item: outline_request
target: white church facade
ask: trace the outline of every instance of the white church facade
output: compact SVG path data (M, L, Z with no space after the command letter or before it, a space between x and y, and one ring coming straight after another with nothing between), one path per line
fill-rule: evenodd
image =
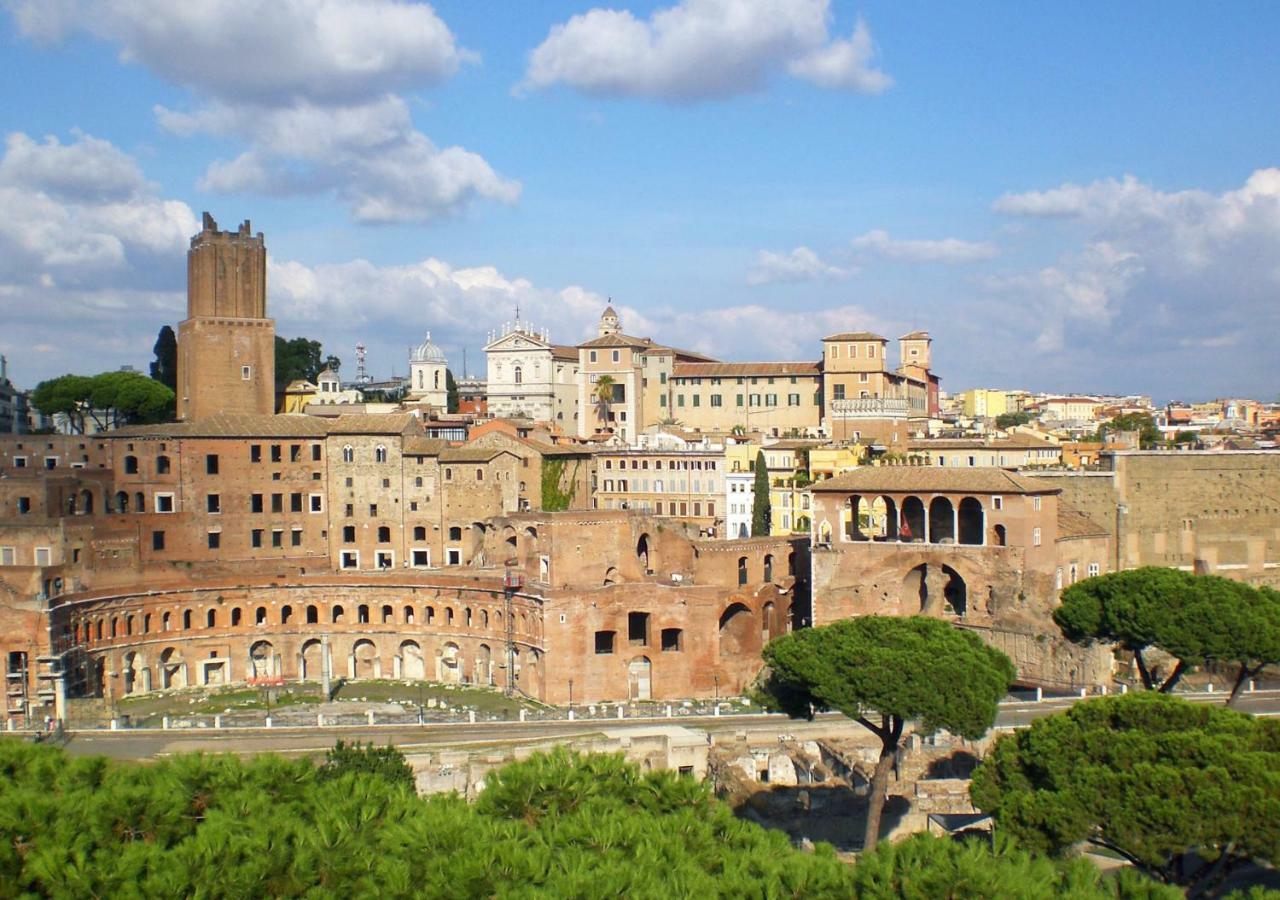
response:
M548 331L536 329L531 323L517 319L491 334L484 349L486 357L488 412L495 417L520 417L553 424L570 433L577 432L579 354L577 348L552 343Z

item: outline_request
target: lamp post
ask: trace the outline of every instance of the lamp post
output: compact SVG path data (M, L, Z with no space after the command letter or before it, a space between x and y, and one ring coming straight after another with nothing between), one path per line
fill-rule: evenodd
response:
M718 675L713 675L715 703L718 707L719 695L719 688L718 690L719 679Z
M573 679L568 679L568 708L570 712L572 712L573 706Z

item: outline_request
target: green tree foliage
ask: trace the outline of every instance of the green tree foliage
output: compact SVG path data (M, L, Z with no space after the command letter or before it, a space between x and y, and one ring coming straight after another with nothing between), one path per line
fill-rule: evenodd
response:
M1138 432L1141 449L1148 449L1162 444L1162 436L1151 414L1139 412L1118 415L1100 427L1098 433L1099 439L1104 439L1107 433L1130 432Z
M754 474L751 536L770 536L772 524L770 484L766 460L763 451L759 451L754 465Z
M1257 588L1218 576L1196 575L1171 568L1143 567L1081 580L1063 592L1061 604L1052 614L1068 640L1085 645L1098 641L1114 643L1133 654L1142 682L1148 690L1171 691L1189 667L1214 662L1236 665L1237 676L1230 700L1234 702L1246 680L1257 675L1265 665L1280 662L1280 594L1267 588ZM1178 660L1172 671L1160 679L1147 663L1146 654L1152 648L1164 651Z
M93 421L101 431L127 424L159 422L172 419L176 399L173 391L158 381L133 371L112 371L93 376L65 375L39 383L31 394L31 403L45 415L65 414L74 433L84 433L88 422Z
M332 368L336 373L341 365L340 361L335 355L324 356L321 342L301 337L287 340L277 335L275 339L275 381L277 390L282 390L293 381L303 379L314 382L318 375L326 368Z
M977 636L934 618L867 616L787 634L769 643L763 651L768 673L757 692L759 701L797 716L810 717L814 708L838 711L861 724L881 740L881 752L872 775L864 847L871 850L877 842L888 778L907 722L913 722L918 732L928 735L942 728L970 739L981 738L994 723L1000 702L1016 674L1007 656L985 645Z
M1047 900L1059 897L1086 898L1129 898L1147 900L1181 900L1183 892L1136 876L1129 870L1118 873L1118 877L1106 878L1091 862L1078 858L1064 860L1034 855L1018 847L1006 835L996 834L994 845L978 838L954 840L919 834L903 841L878 844L874 852L864 855L853 870L853 896L875 898L910 898L914 900L987 900L991 898L1018 898L1022 900Z
M534 756L492 774L475 805L452 795L420 799L400 782L358 763L329 776L307 759L182 755L143 764L68 757L59 749L0 739L0 896L247 897L779 897L1069 897L1081 900L1164 896L1153 891L1126 893L1086 864L1040 861L998 843L996 850L922 835L898 846L884 845L857 867L846 866L825 843L809 854L792 848L785 835L738 819L699 782L667 772L647 773L615 756L582 756L563 750Z
M317 769L317 776L322 780L337 779L349 773L369 774L393 784L412 789L414 785L414 774L403 754L393 746L378 747L371 742L366 746L357 741L351 744L338 740L334 747L326 752L325 762Z
M176 392L177 384L177 342L175 334L171 326L165 324L160 330L155 344L153 348L155 359L150 365L150 377Z
M458 386L451 370L447 369L446 370L447 413L458 413L460 407Z
M1083 840L1111 849L1159 880L1203 889L1243 860L1280 860L1280 723L1156 693L1139 693L1084 702L1001 739L975 773L970 792L976 805L996 817L997 825L1030 850L1061 854Z
M1007 430L1019 425L1023 425L1031 422L1031 417L1029 413L1025 411L1015 411L997 415L995 422L997 428L1003 430Z
M601 422L603 427L607 427L611 417L611 404L614 399L615 382L612 376L602 374L597 380L594 395L597 416Z

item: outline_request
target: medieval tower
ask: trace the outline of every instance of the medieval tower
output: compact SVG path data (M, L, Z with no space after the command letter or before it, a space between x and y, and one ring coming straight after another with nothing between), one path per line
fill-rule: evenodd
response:
M219 414L270 414L274 412L274 321L266 316L266 253L263 233L252 235L248 219L234 232L219 231L213 218L205 212L202 231L191 239L188 261L188 311L178 330L177 415L181 420L196 420Z

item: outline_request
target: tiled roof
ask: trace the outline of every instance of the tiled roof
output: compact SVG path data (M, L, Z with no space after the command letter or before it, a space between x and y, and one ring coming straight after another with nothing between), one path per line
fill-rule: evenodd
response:
M419 424L418 418L410 414L390 413L386 414L365 414L341 415L325 423L330 434L402 434Z
M872 341L887 342L888 339L880 335L865 331L847 332L830 335L821 339L825 342L832 341Z
M673 377L730 377L794 375L816 376L819 372L818 362L798 362L687 363L677 363L673 369Z
M1059 489L1047 483L1023 477L1001 468L956 468L925 466L865 466L832 478L817 482L811 487L814 492L915 492L924 493L967 492L991 494L1045 494L1058 493Z
M651 342L619 333L598 337L579 344L578 348L617 347L625 347L644 348L650 346Z
M403 454L410 456L438 456L444 450L449 447L449 443L441 439L436 439L419 436L406 437L403 446Z
M441 462L457 463L486 462L504 454L511 454L511 451L505 449L470 446L454 447L443 450L438 454Z
M324 420L304 415L218 415L196 421L125 427L111 433L111 437L170 437L174 438L223 437L323 437L328 433L327 424Z
M917 330L918 331L913 331L900 337L899 340L931 340L929 333L927 331Z
M928 439L908 442L909 450L990 449L1054 449L1060 447L1056 443L1024 433L1015 433L1006 438L1000 439L984 440L980 438L936 439Z
M575 346L553 344L551 347L552 358L578 361L579 357L578 350Z
M640 338L619 333L595 338L578 345L578 348L629 347L647 353L670 353L678 359L699 362L716 362L714 358L692 351L656 344L651 338Z
M1100 525L1077 509L1060 501L1058 509L1058 539L1069 538L1103 536L1109 535L1107 529Z

